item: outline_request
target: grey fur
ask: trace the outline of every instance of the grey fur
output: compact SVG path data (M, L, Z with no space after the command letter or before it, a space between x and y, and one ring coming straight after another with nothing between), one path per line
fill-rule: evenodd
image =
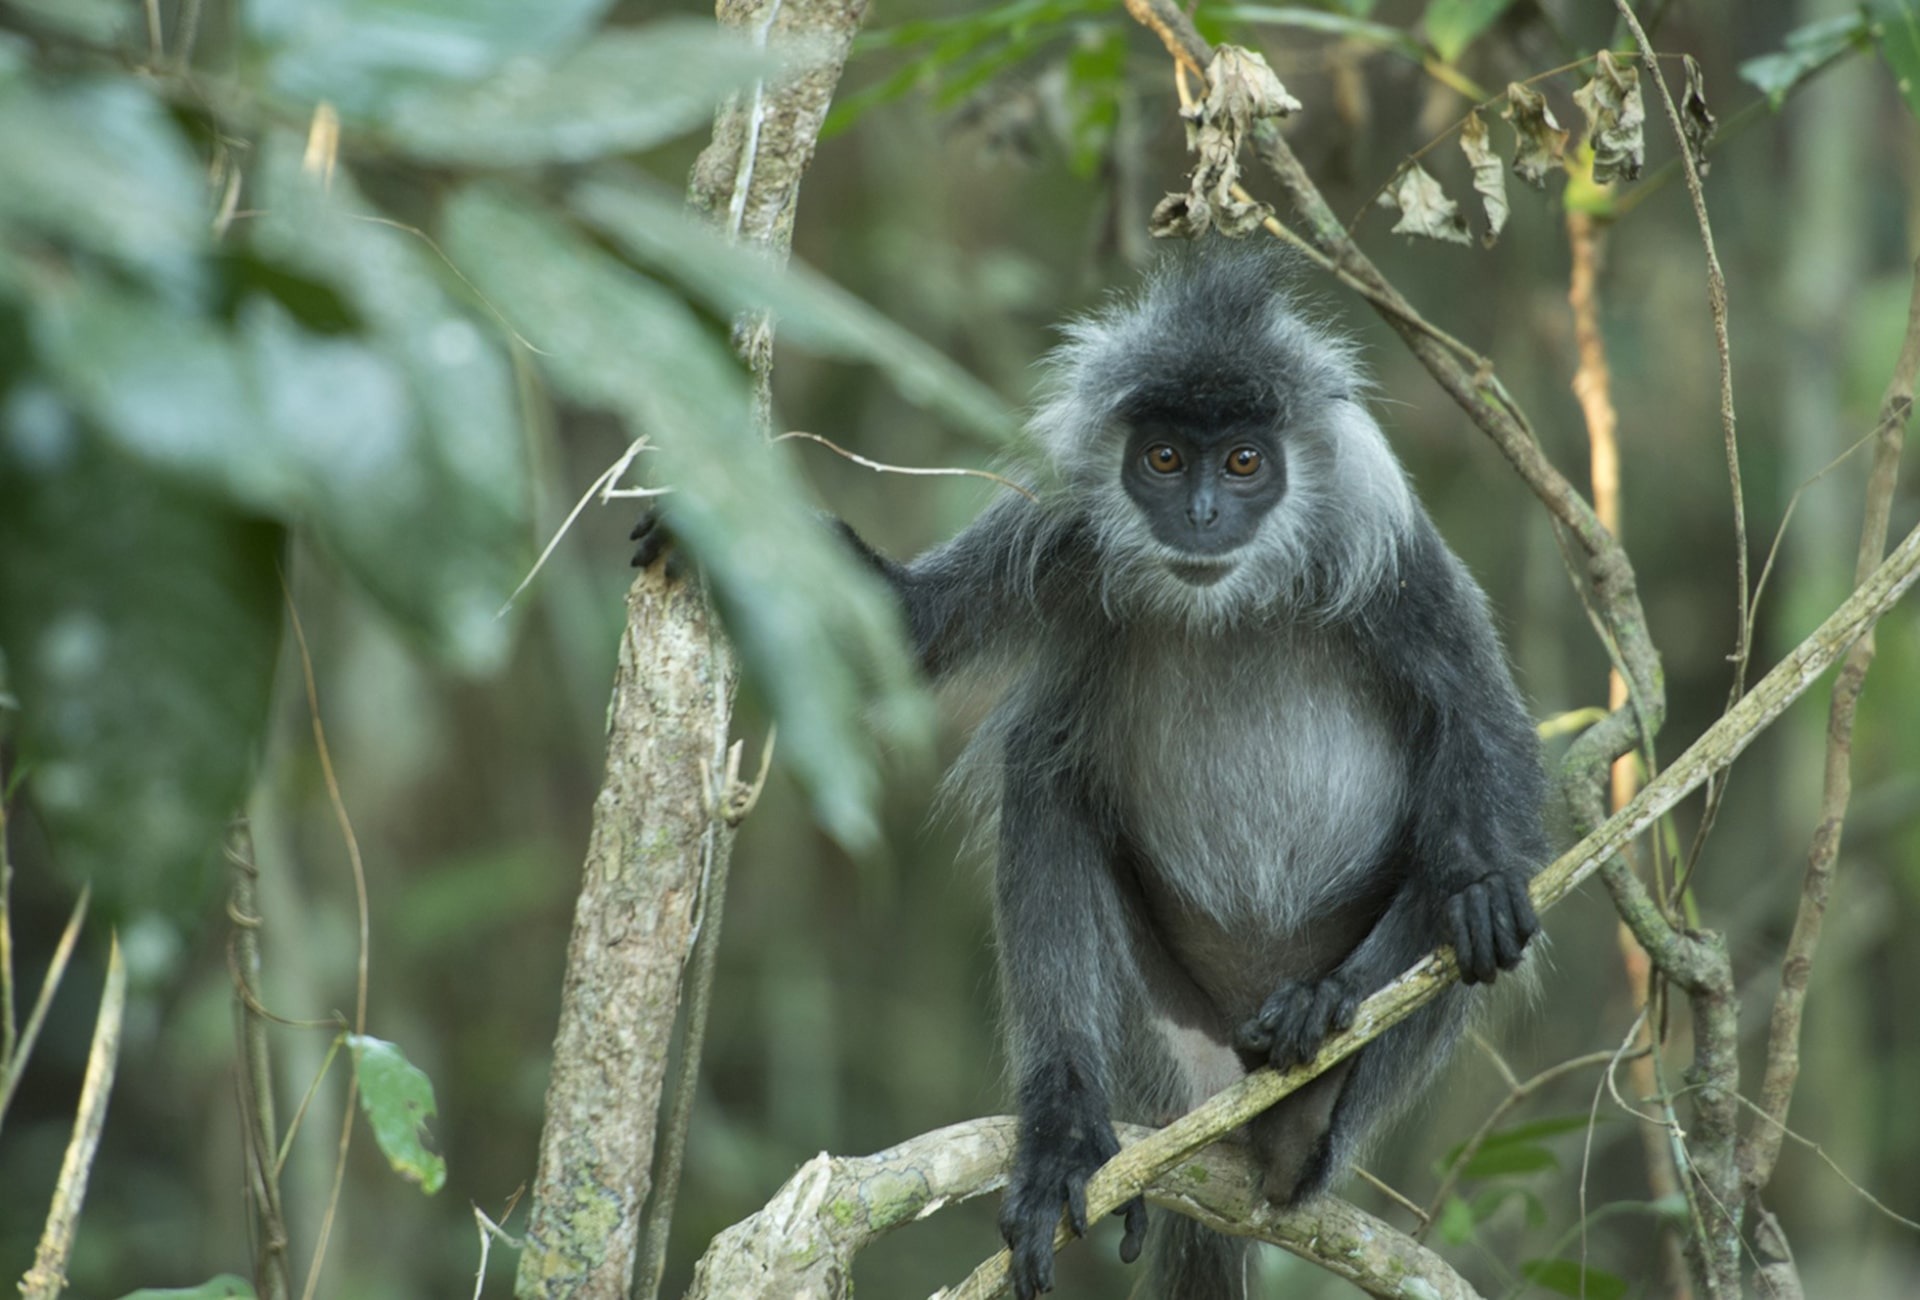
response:
M1256 1061L1307 1056L1354 1003L1440 942L1454 942L1472 979L1513 966L1534 924L1524 882L1543 860L1538 753L1479 590L1436 534L1363 400L1367 389L1352 346L1302 318L1277 258L1219 246L1168 262L1139 293L1067 327L1032 424L1051 486L1040 504L1003 499L949 543L907 566L871 556L900 593L922 658L936 675L989 661L1012 670L1012 686L974 738L954 777L1000 844L996 889L1003 997L1024 1125L1003 1220L1023 1297L1050 1283L1050 1225L1111 1147L1110 1112L1159 1124L1199 1103ZM1247 1133L1277 1202L1313 1195L1349 1167L1369 1135L1424 1088L1462 1028L1471 997L1457 988L1252 1124ZM1134 445L1163 427L1196 457L1180 481L1198 483L1221 450L1243 442L1274 452L1278 487L1244 499L1234 549L1189 553L1159 539L1136 488L1121 482ZM1171 1246L1155 1276L1178 1300L1239 1300L1242 1247L1184 1224L1157 1234Z

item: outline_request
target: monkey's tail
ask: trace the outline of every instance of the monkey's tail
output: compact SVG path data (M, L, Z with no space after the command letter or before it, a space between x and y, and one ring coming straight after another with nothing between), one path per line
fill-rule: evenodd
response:
M1248 1244L1244 1239L1222 1235L1180 1214L1162 1209L1155 1212L1147 1246L1151 1269L1151 1287L1143 1294L1155 1300L1245 1300Z

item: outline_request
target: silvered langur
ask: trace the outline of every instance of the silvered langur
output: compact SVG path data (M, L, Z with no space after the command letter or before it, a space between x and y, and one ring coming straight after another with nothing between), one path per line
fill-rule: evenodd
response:
M982 664L1009 671L1011 686L973 739L957 775L997 838L996 920L1003 1000L1019 1113L1017 1152L1000 1219L1020 1300L1051 1288L1055 1226L1086 1231L1086 1180L1117 1149L1113 1117L1163 1124L1259 1066L1303 1063L1353 1019L1358 1003L1433 948L1451 944L1467 985L1515 967L1538 925L1526 886L1546 857L1538 746L1478 586L1439 536L1366 406L1367 384L1350 345L1301 316L1278 255L1216 240L1166 259L1139 292L1067 327L1030 429L1044 457L1040 500L1004 496L950 542L901 565L852 540L896 591L921 662L936 679ZM1426 1087L1467 1020L1471 991L1457 986L1256 1119L1245 1134L1273 1203L1288 1207L1321 1191L1350 1166L1370 1133ZM1237 1300L1245 1293L1243 1244L1162 1212L1149 1251L1163 1300ZM1139 1254L1148 1215L1140 1202L1127 1207L1123 1259Z

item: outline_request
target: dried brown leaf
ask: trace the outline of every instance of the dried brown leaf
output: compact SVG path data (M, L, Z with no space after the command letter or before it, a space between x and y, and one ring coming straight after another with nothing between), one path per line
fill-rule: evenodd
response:
M1621 179L1632 181L1640 176L1644 161L1644 114L1636 65L1617 63L1610 52L1603 50L1598 54L1595 76L1575 92L1573 97L1588 121L1587 140L1593 151L1593 179L1602 185Z
M1400 233L1467 245L1472 243L1469 231L1456 203L1447 198L1437 180L1415 163L1409 166L1379 200L1380 205L1401 212L1401 218L1392 228L1393 233Z
M1518 83L1510 83L1507 90L1508 103L1502 114L1503 118L1513 125L1516 135L1515 153L1512 164L1513 170L1524 182L1537 188L1544 188L1546 177L1558 167L1568 138L1568 132L1560 127L1545 98L1539 93Z
M1685 87L1680 107L1683 133L1694 158L1700 175L1704 177L1710 169L1705 153L1716 127L1716 118L1709 108L1705 98L1703 73L1697 61L1689 54L1682 57L1685 70Z
M1505 188L1503 167L1491 147L1489 129L1477 111L1470 114L1461 130L1460 145L1471 166L1474 189L1481 195L1487 219L1487 228L1482 238L1483 246L1491 247L1496 242L1509 217L1510 210Z
M1207 67L1208 93L1185 108L1188 149L1198 155L1185 195L1169 195L1155 208L1148 227L1155 236L1194 238L1211 228L1233 237L1247 234L1271 215L1268 206L1240 198L1234 193L1240 178L1238 155L1245 136L1257 120L1300 110L1301 104L1288 93L1260 54L1237 47L1222 45Z

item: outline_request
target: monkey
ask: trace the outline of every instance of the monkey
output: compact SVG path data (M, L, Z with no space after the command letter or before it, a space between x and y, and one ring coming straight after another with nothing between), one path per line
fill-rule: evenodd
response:
M904 564L883 556L843 524L848 541L894 592L920 664L933 680L996 664L1009 684L962 754L954 779L998 845L993 890L1001 994L1017 1107L1016 1150L999 1218L1018 1300L1052 1289L1055 1227L1087 1232L1086 1181L1118 1148L1113 1119L1165 1124L1255 1068L1309 1063L1329 1035L1351 1027L1359 1003L1432 949L1450 944L1467 986L1516 968L1538 927L1527 884L1546 859L1544 769L1482 590L1438 534L1366 404L1370 391L1354 345L1306 317L1287 254L1216 237L1163 259L1139 287L1065 327L1029 424L1043 482L1035 498L1003 496L951 540ZM1244 1132L1270 1202L1286 1208L1321 1193L1352 1165L1370 1135L1424 1091L1466 1024L1473 992L1458 985L1254 1119ZM1163 1212L1146 1243L1157 1294L1168 1300L1242 1300L1246 1244ZM1122 1259L1133 1263L1149 1233L1145 1203L1125 1205ZM635 560L658 553L657 528Z

